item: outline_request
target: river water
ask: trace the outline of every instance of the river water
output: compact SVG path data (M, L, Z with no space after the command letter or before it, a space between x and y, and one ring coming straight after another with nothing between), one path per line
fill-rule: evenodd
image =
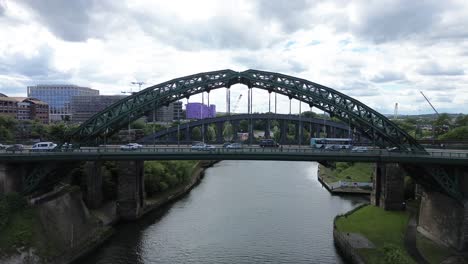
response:
M114 264L119 263L281 263L343 263L335 249L332 236L332 223L335 215L348 211L366 200L355 196L343 197L330 195L317 180L317 163L313 162L243 161L222 161L206 171L205 176L201 183L182 199L154 213L135 223L120 225L112 239L90 256L78 263Z

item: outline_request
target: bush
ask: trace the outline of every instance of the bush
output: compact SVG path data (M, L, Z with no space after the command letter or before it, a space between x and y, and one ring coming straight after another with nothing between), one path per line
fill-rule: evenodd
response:
M148 196L152 196L169 188L173 188L185 182L189 179L191 175L191 171L196 162L194 161L149 161L145 163L144 171L145 175L145 190Z
M396 246L392 245L386 245L383 247L384 257L384 263L392 264L396 263L403 264L411 263L411 261L409 260L404 252L402 252L402 249Z
M13 213L20 211L26 208L28 204L27 203L26 199L24 197L17 193L11 193L0 197L0 230L7 225L10 218Z

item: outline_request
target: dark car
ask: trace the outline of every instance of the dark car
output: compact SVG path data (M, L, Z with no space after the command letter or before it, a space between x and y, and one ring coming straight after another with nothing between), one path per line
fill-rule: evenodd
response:
M261 139L259 146L263 148L266 147L277 147L275 148L279 147L279 144L277 143L272 139L263 139L262 141Z
M21 144L16 144L12 145L6 148L6 151L22 151L24 150L24 146Z
M222 147L225 148L226 148L233 143L228 142L225 142Z

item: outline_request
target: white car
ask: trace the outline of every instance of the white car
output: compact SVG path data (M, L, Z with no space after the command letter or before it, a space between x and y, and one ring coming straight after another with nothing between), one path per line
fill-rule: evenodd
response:
M353 147L351 150L351 152L357 152L361 153L369 151L368 150L368 148L364 146L355 146L357 147Z
M58 145L52 142L40 142L35 144L34 144L31 149L31 151L35 152L42 151L50 151L54 150L57 146Z
M134 150L141 149L143 146L137 143L131 143L124 145L120 146L120 150L126 151L127 150Z
M225 148L230 149L241 149L243 147L241 143L233 143L229 145Z
M215 149L215 146L211 145L208 145L202 142L198 142L200 143L196 143L192 145L191 149L194 150L210 150Z

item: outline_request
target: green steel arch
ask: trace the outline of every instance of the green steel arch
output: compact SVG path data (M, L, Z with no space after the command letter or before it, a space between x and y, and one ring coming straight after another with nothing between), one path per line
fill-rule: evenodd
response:
M152 86L119 101L93 116L74 131L68 138L69 142L88 143L97 138L113 134L130 122L144 115L147 111L196 94L224 87L228 88L235 84L244 84L251 88L257 88L284 95L292 99L296 99L322 110L348 123L381 147L397 147L403 150L424 151L423 147L413 138L386 117L357 100L333 89L310 81L278 73L255 70L250 70L239 72L227 69L218 71L200 73L175 79Z

